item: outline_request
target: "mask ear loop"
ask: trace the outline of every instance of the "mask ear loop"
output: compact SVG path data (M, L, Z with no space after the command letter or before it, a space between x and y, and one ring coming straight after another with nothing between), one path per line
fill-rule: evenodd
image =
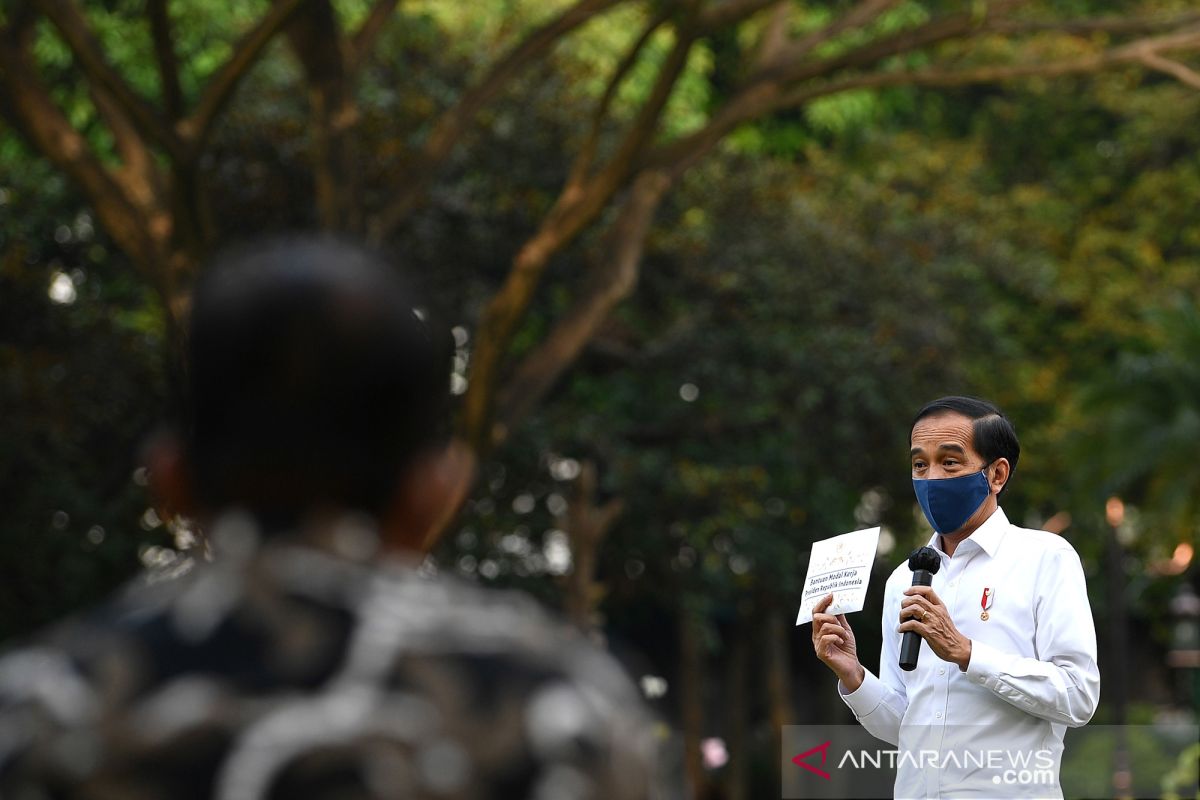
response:
M999 457L988 462L982 467L981 471L988 485L989 489L989 494L991 489L991 479L987 471L989 468L999 460Z

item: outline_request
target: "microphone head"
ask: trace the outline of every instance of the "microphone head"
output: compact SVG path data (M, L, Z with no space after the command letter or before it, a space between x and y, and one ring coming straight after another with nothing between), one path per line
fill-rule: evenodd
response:
M908 561L909 568L913 571L924 570L932 574L936 574L940 568L941 561L938 552L929 546L923 546L911 552Z

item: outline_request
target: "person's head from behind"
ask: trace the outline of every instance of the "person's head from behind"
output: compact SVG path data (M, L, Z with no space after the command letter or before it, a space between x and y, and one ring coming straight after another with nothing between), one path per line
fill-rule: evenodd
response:
M155 448L150 468L165 505L203 519L235 507L253 514L268 531L294 530L314 518L351 512L374 516L393 545L419 550L466 486L469 464L460 447L451 446L447 432L449 352L445 337L426 324L396 272L372 254L342 242L320 238L299 237L269 241L220 255L201 277L194 294L188 341L186 413L172 445Z

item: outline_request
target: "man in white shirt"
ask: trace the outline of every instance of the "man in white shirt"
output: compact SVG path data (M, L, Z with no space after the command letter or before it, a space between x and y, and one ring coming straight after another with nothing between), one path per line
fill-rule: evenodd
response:
M1062 536L1011 525L997 502L1017 464L1020 447L1011 422L991 403L968 397L948 397L928 403L917 415L911 430L912 473L916 495L935 532L929 542L941 561L930 586L914 586L907 561L898 566L886 583L883 607L883 640L878 678L859 663L854 635L844 615L823 614L833 597L826 597L813 611L813 643L817 655L839 677L838 692L867 732L900 748L894 796L907 798L1010 797L1063 797L1058 779L1065 728L1086 725L1097 707L1099 688L1095 632L1080 558ZM922 638L917 668L906 672L897 665L901 639L910 630Z

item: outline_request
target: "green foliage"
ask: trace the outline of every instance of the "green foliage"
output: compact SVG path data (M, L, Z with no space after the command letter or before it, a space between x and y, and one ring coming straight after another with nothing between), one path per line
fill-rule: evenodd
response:
M876 119L881 111L876 92L868 90L858 90L845 92L815 100L805 107L805 117L810 126L820 132L834 136L843 136L867 125Z
M561 515L573 500L571 478L585 459L599 465L601 501L620 497L626 509L601 550L607 631L630 640L665 674L678 657L664 632L682 612L703 615L715 659L733 620L794 606L810 542L854 527L883 523L892 541L883 569L928 535L914 508L904 455L909 415L924 400L953 391L994 398L1017 421L1025 454L1005 506L1013 520L1034 526L1063 511L1075 520L1066 532L1094 579L1100 566L1102 500L1115 491L1130 501L1129 594L1152 647L1166 635L1161 612L1178 579L1151 569L1195 534L1200 381L1200 224L1200 96L1162 77L1129 69L1092 77L935 92L905 88L839 94L744 126L678 187L656 221L638 287L534 417L488 464L460 525L438 550L440 568L483 582L520 586L556 603L565 560ZM137 447L167 405L162 312L64 178L0 130L0 476L8 590L0 610L0 639L90 602L136 566L138 549L166 541L134 479ZM517 250L548 212L613 71L655 10L632 2L594 19L485 109L422 205L387 244L462 337L458 373L469 373L472 325ZM516 39L568 5L527 0L487 4L424 0L402 3L358 85L357 165L366 208L384 207L434 119ZM295 58L277 43L235 96L200 169L219 199L216 223L222 241L315 225L310 129ZM702 39L669 103L658 138L677 138L703 123L744 77L724 70L757 45L761 22ZM266 4L172 0L185 94L190 100ZM574 299L582 272L611 248L596 225L555 259L511 348L515 357L535 347ZM140 2L88 4L89 17L117 68L150 98L159 94ZM48 28L39 28L35 54L65 113L111 160L112 150L66 50ZM647 95L676 35L669 25L656 32L619 88L601 152ZM870 36L908 30L951 3L905 2L876 21ZM961 63L1014 62L1031 54L1001 37L982 37L957 53ZM798 3L797 32L818 30L844 3ZM1080 2L1037 9L1063 15L1123 12L1126 4ZM1034 42L1035 53L1071 55L1089 44L1050 36ZM827 41L815 55L834 55L863 40L860 31ZM364 18L369 2L336 4L347 29ZM52 303L47 290L62 275L77 295L72 303ZM798 672L819 674L801 640ZM877 618L855 624L870 642ZM1093 590L1098 611L1106 614L1108 597ZM920 65L915 55L887 67Z
M136 571L141 546L166 542L152 520L142 523L148 504L142 477L135 481L137 446L164 415L163 321L152 292L133 277L63 181L46 163L28 157L10 138L2 143L6 169L0 191L0 359L0 503L6 511L0 530L4 546L5 591L0 599L0 640L26 632L91 603Z
M1194 743L1183 751L1174 767L1164 774L1162 780L1162 797L1166 800L1177 800L1181 797L1180 790L1190 788L1196 784L1196 776L1200 771L1200 743Z
M1181 780L1172 774L1185 768L1189 760L1195 761L1194 748L1188 748L1155 731L1147 724L1135 724L1123 728L1128 761L1134 771L1136 783L1134 793L1141 794L1148 790L1152 791L1160 785L1168 794L1173 786L1190 787L1195 784L1195 771ZM1118 728L1112 727L1099 732L1083 729L1084 735L1075 739L1068 733L1061 771L1061 784L1076 796L1096 797L1112 794L1112 775L1110 769L1098 769L1097 765L1114 765L1118 742ZM1178 758L1174 758L1172 753L1183 750Z
M1088 387L1082 401L1096 422L1087 433L1087 440L1076 445L1089 456L1084 462L1087 482L1099 489L1098 499L1117 493L1153 511L1163 532L1185 540L1194 534L1196 521L1200 519L1200 467L1194 454L1200 433L1200 313L1193 302L1180 302L1175 308L1154 313L1145 340L1131 343L1108 372Z

